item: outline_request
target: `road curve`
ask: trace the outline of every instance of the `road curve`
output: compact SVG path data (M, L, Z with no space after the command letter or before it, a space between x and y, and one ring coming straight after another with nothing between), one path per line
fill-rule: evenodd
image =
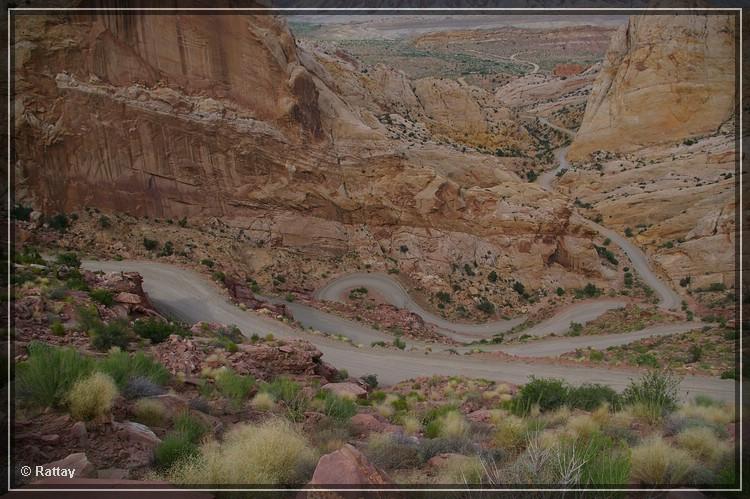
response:
M83 261L83 267L90 270L139 272L143 277L143 286L153 304L164 313L188 322L211 321L237 325L245 335L271 333L280 338L303 337L314 344L323 352L325 360L339 368L347 369L351 375L358 376L370 373L377 374L380 381L387 385L418 376L445 375L461 375L520 384L525 383L530 375L562 378L573 384L589 382L608 385L617 390L622 390L636 374L629 370L508 362L437 352L427 355L422 351L403 351L357 348L345 343L314 335L310 335L270 318L241 310L227 301L214 284L195 272L171 265L154 262L130 261L88 261ZM683 377L680 394L685 398L701 394L728 401L734 399L735 381L699 376Z
M649 265L647 256L642 250L615 231L607 228L596 223L579 215L574 215L579 222L598 232L603 236L608 238L622 249L630 259L633 267L639 275L642 280L654 291L659 298L659 307L664 309L677 310L681 305L681 298L672 288L658 277L652 270Z
M375 291L395 307L407 310L420 316L425 322L435 325L446 335L458 341L475 340L506 332L525 321L524 317L508 320L495 321L481 324L473 324L459 323L448 321L437 315L424 309L412 299L400 283L386 274L378 273L352 273L333 280L317 290L314 294L315 298L322 301L342 301L352 288L364 287L371 291Z

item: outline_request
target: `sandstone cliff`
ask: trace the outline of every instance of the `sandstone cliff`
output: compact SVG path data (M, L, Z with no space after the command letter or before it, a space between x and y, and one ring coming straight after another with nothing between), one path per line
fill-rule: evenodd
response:
M393 140L377 115L399 99L408 107L419 103L411 87L395 73L384 72L363 79L349 71L343 78L297 45L283 20L270 16L134 16L109 14L92 16L23 16L16 19L16 199L48 213L92 207L139 216L195 219L217 217L251 235L253 244L304 250L312 254L374 254L393 259L404 239L411 242L407 269L414 274L447 274L457 260L492 254L491 265L528 280L528 285L570 285L602 275L597 259L584 270L565 266L567 262L588 260L594 253L587 230L570 225L570 210L562 197L552 196L504 167L510 159L457 150L437 143L420 144L410 138ZM551 257L564 242L565 250L578 253L554 263ZM442 120L449 108L428 106L435 120ZM488 123L486 109L470 123ZM457 100L467 90L457 87Z
M736 32L733 15L655 15L634 16L613 38L602 69L595 83L585 111L584 120L568 154L570 160L581 160L594 151L624 152L637 150L648 145L677 141L690 137L712 134L732 118L735 108L735 78L736 68L735 45Z

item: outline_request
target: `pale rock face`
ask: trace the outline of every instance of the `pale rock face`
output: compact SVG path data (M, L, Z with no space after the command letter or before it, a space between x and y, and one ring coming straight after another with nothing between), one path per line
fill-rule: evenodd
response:
M646 15L633 17L613 38L602 69L594 85L580 129L568 153L568 160L581 160L596 150L619 152L633 151L649 145L682 140L687 137L715 133L721 125L731 119L735 108L735 29L733 17L725 15Z
M436 127L444 129L444 133L454 133L458 135L483 133L488 129L479 106L475 100L471 98L466 89L454 80L431 78L425 78L415 81L415 93L423 107L426 115L436 123Z

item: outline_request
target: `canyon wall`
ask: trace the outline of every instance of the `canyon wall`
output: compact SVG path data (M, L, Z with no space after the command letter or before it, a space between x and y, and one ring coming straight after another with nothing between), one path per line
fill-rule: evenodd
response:
M571 226L569 208L562 197L552 196L503 168L504 158L388 139L372 105L363 107L339 94L339 84L315 58L299 47L282 19L272 16L153 16L106 14L90 16L17 16L14 45L16 68L15 128L16 138L15 199L46 213L69 212L88 207L140 216L179 218L218 217L248 227L279 228L271 240L285 246L328 251L333 243L337 252L356 250L356 241L346 237L337 242L326 234L347 233L362 225L378 234L378 243L386 249L397 234L413 233L414 246L428 256L417 263L426 274L448 272L457 247L490 247L501 256L503 268L538 284L565 236L565 248L576 248L579 262L595 256L585 228ZM396 80L382 78L383 86L370 91L378 95L411 91ZM601 269L595 257L586 270L589 276L599 276ZM439 229L440 245L422 235ZM325 228L319 238L310 227ZM301 223L282 222L297 218Z
M735 17L726 15L699 15L649 14L631 17L628 24L614 35L586 108L583 122L569 151L568 158L573 161L581 160L595 151L625 152L637 150L645 146L682 140L686 138L716 133L721 126L732 119L735 110L736 38Z

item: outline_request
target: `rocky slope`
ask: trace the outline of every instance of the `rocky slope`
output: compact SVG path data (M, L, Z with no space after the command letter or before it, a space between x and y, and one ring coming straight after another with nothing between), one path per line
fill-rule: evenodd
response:
M627 25L614 36L588 103L583 124L569 152L569 160L580 160L593 151L630 152L649 145L673 141L717 132L721 126L732 119L735 108L735 26L733 16L717 15L646 15L632 17Z
M16 20L17 96L15 104L17 200L49 214L92 207L139 216L203 219L215 217L247 234L251 244L300 250L312 256L350 253L408 261L406 270L416 275L444 275L468 257L486 260L499 271L516 274L531 286L556 285L559 277L581 284L602 274L595 258L584 276L564 262L589 260L595 254L586 229L572 226L565 201L525 182L505 166L518 160L462 151L436 142L422 144L408 137L394 140L376 114L378 107L358 105L380 94L386 104L410 95L411 89L388 73L364 80L375 89L350 84L354 79L337 78L319 60L299 48L282 20L269 16L25 16ZM444 121L446 106L423 105L435 122ZM364 92L359 103L345 87ZM456 87L456 102L462 102L464 89ZM571 254L571 258L553 259L561 251ZM488 133L486 110L481 118ZM479 119L465 122L470 129Z
M591 206L590 216L601 216L604 223L625 232L631 232L638 243L645 248L673 281L676 288L697 291L712 285L733 287L734 279L736 157L733 120L735 116L735 32L733 19L728 16L655 16L633 17L626 28L614 38L587 105L583 122L568 153L575 166L560 179L559 186L582 206Z

